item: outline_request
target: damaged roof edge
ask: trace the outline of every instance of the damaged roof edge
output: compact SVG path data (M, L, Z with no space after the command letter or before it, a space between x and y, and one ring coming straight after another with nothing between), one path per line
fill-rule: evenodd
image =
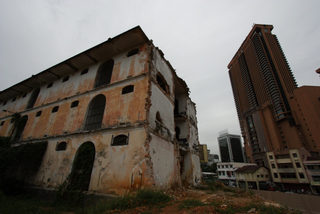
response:
M118 51L122 51L121 47L127 47L129 50L128 42L125 37L131 34L134 35L133 41L136 43L130 44L135 45L140 44L144 42L149 42L148 38L139 25L133 28L112 38L110 38L106 41L99 44L72 57L51 67L24 80L0 92L0 101L4 101L12 97L22 94L21 88L25 87L32 88L36 88L46 83L42 83L38 85L27 84L33 82L38 77L39 77L38 81L46 75L50 74L51 76L55 75L54 79L58 79L62 76L53 72L54 69L60 66L66 65L70 67L71 61L75 61L81 57L86 56L92 60L92 54L99 49L99 48L110 44L116 47ZM75 68L70 68L74 71ZM117 47L117 43L120 47ZM66 76L68 73L66 71ZM83 68L78 68L81 69Z
M178 81L179 81L181 85L185 88L187 93L189 94L190 92L190 90L187 85L185 81L177 75L176 71L172 66L170 62L164 57L164 52L163 54L162 50L157 47L154 47L158 50L162 57L169 67L177 80Z

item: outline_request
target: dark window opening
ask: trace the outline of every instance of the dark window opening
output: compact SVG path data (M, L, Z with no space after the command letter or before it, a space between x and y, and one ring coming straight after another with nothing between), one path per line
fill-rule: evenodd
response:
M102 123L104 112L106 101L106 99L104 95L99 95L94 98L93 99L89 105L89 107L88 111L85 125L84 130L91 130L100 129Z
M159 112L157 112L156 115L156 121L157 121L162 124L163 124L163 122Z
M112 146L115 146L128 145L128 136L124 135L119 135L113 138Z
M166 81L163 76L159 73L158 72L157 79L156 77L158 85L167 93L169 93L169 87Z
M26 97L27 93L24 93L22 96L22 98Z
M69 76L67 76L63 78L62 82L65 82L69 80Z
M56 106L52 109L52 113L54 113L58 111L59 107L60 106Z
M4 101L3 104L3 106L6 105L7 101Z
M277 178L278 178L278 174L276 173L274 173L274 177Z
M70 108L73 108L78 106L79 102L78 100L73 102L72 101Z
M16 99L16 98L15 96L12 100L13 103Z
M36 113L36 117L37 117L41 116L42 112L43 111L39 111Z
M292 153L293 158L294 157L297 157L297 153Z
M14 141L18 141L21 137L23 132L28 119L28 116L26 115L22 117L19 120L19 122L16 128L16 132L14 137L13 140Z
M3 126L5 121L2 121L0 125L1 126Z
M36 101L40 91L40 88L39 88L35 90L34 90L30 97L29 102L26 109L34 108L33 107Z
M135 48L137 49L134 49L128 52L127 57L129 57L135 55L139 53L139 48Z
M112 74L114 63L114 61L112 60L110 60L106 62L99 68L97 75L95 87L99 87L105 85L110 84L111 80Z
M122 90L122 94L125 94L130 93L134 91L134 86L132 85L131 85L124 87Z
M88 67L87 69L82 70L80 75L84 75L84 74L88 73L88 69L89 71Z
M272 163L272 168L276 168L274 163L273 165Z
M48 84L47 87L47 88L51 88L53 86L53 82L52 82Z
M297 168L301 168L301 166L299 162L296 162L296 166Z
M66 150L67 144L66 142L62 142L58 144L56 148L56 151L62 151Z

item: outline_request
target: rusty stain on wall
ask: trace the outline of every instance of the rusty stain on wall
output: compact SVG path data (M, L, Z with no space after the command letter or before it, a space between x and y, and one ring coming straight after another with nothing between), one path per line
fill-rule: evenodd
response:
M48 141L48 147L37 175L31 183L34 186L56 188L66 180L71 171L79 147L86 142L92 142L95 147L95 157L88 191L93 192L123 194L132 190L149 187L154 188L166 188L178 184L197 185L201 177L200 164L197 146L199 146L195 105L189 97L189 90L183 80L179 78L169 62L164 58L164 54L147 39L139 26L125 33L127 39L131 37L130 42L123 40L119 37L106 41L105 47L119 45L115 49L106 48L104 53L103 46L94 47L84 53L100 60L87 65L88 73L80 75L81 71L86 68L81 67L65 75L70 77L65 83L61 80L65 77L48 79L48 83L53 82L52 87L47 88L47 83L39 86L40 92L32 109L25 109L30 98L32 90L28 92L27 97L17 99L14 103L3 104L3 100L0 104L0 121L6 121L0 128L0 135L4 136L9 135L11 114L3 113L3 109L18 112L22 115L28 115L28 120L21 137L16 145L41 141ZM88 131L84 129L91 102L98 95L105 96L106 102L100 128ZM100 65L110 59L115 60L110 83L97 88L94 87ZM125 142L120 145L113 145L117 136L126 136ZM78 57L80 66L83 53L71 58L76 68ZM139 52L133 56L127 57L127 52L139 47ZM65 141L67 146L65 150L58 151L56 146ZM133 85L133 91L123 94L122 89L129 85ZM71 108L71 102L79 101L78 106ZM156 76L161 76L165 81L160 84ZM0 93L0 97L10 96L5 91ZM161 122L156 121L156 114L160 114ZM53 114L52 110L56 105L60 108ZM176 132L178 126L181 131L180 138ZM164 90L162 84L166 84L168 91ZM41 115L36 117L37 111L42 111ZM179 110L175 109L179 101ZM54 66L51 71L58 71Z

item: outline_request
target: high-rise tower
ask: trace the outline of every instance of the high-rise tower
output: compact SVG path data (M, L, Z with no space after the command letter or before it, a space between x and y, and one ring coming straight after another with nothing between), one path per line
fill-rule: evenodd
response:
M267 163L266 159L265 152L283 149L298 148L304 146L304 140L292 115L289 100L294 97L294 91L297 87L297 85L278 40L276 36L271 33L273 25L261 25L255 24L250 32L229 64L228 69L236 106L248 161L251 161L262 165Z

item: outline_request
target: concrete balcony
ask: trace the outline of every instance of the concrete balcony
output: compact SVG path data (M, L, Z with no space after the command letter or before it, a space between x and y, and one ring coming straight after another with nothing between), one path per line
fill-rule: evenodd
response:
M278 168L277 172L278 171L280 173L295 173L295 172L294 168Z

